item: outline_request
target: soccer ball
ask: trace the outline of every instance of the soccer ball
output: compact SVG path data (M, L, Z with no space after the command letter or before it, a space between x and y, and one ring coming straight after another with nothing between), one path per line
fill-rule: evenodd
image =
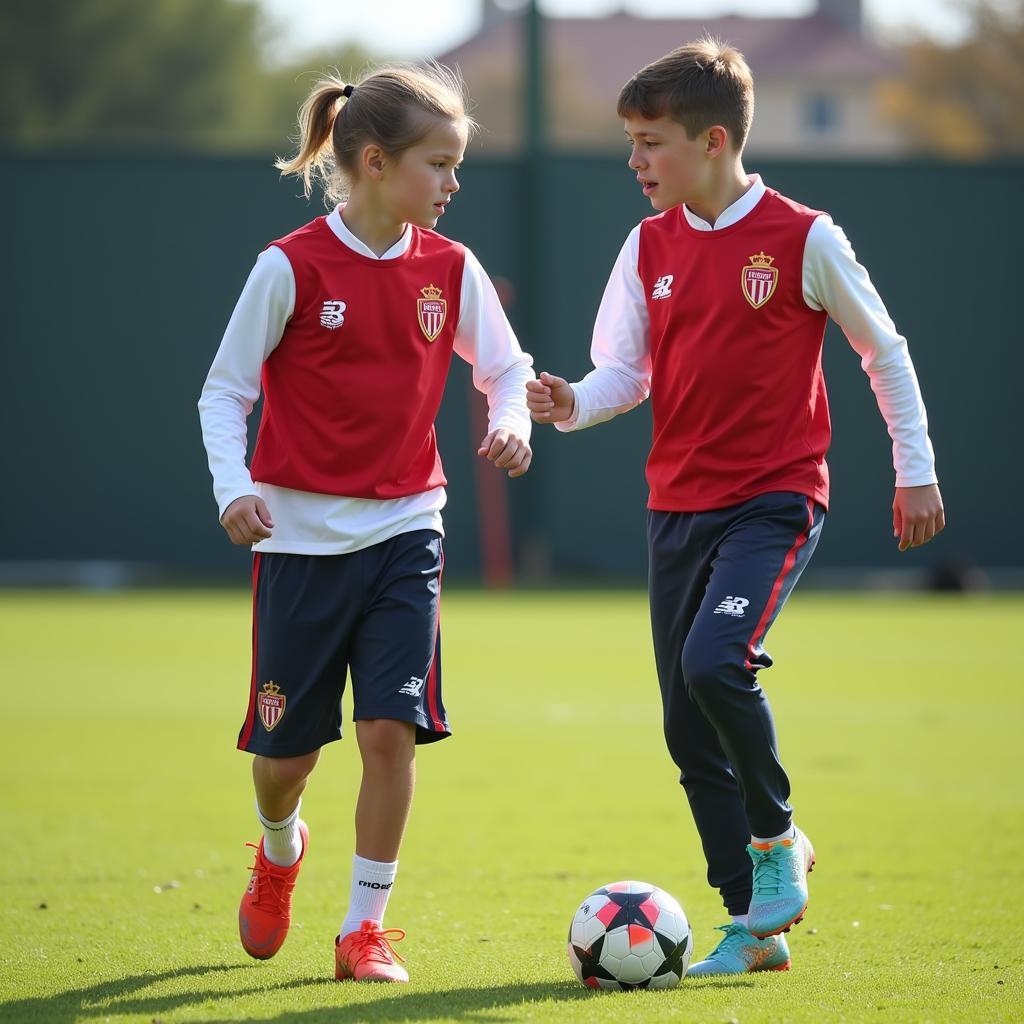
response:
M691 928L683 910L673 897L652 884L636 881L621 881L598 888L584 900L571 921L568 940L568 957L578 979L588 987L614 990L675 988L686 974L692 950Z

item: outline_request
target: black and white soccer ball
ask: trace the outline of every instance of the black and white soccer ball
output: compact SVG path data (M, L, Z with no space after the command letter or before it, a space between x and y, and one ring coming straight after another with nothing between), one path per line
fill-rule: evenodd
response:
M603 886L589 895L576 911L569 928L568 957L578 979L588 987L614 990L675 988L686 974L692 950L691 928L683 909L672 896L652 884L636 881L622 881Z

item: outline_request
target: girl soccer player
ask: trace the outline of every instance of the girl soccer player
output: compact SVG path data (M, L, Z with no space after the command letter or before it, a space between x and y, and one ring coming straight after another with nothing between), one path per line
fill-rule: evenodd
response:
M330 77L317 84L300 111L300 152L277 167L302 178L308 198L313 178L320 178L335 209L272 243L260 254L237 303L198 403L221 522L233 543L253 546L253 664L248 706L237 747L252 753L257 812L264 831L238 915L242 946L256 959L273 957L284 941L290 922L291 895L310 836L299 814L301 795L323 745L341 737L340 695L351 672L355 732L362 762L350 902L335 943L335 978L403 982L409 978L391 944L406 933L381 927L414 790L414 748L451 734L442 698L438 606L441 583L445 483L433 428L453 351L472 364L474 385L488 396L489 429L477 452L515 478L528 471L530 421L524 397L533 362L520 348L484 270L468 249L432 231L460 186L455 178L474 122L467 116L460 78L440 65L378 69L355 86ZM262 389L263 411L251 469L246 469L246 422Z

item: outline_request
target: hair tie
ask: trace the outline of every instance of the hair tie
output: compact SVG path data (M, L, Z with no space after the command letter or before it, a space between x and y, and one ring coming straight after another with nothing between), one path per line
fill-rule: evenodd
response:
M342 94L345 98L349 98L352 96L355 86L351 84L346 84L342 90Z

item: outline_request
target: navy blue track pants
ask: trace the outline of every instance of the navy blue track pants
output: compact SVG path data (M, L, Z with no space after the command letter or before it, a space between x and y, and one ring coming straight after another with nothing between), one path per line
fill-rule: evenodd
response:
M781 764L772 713L756 674L773 663L762 642L814 551L824 519L824 508L802 494L772 491L730 508L694 513L650 511L648 516L649 590L655 655L663 704L665 737L692 811L708 865L708 882L720 891L730 914L746 914L751 896L751 864L745 849L751 834L768 838L783 833L792 821L789 780Z

